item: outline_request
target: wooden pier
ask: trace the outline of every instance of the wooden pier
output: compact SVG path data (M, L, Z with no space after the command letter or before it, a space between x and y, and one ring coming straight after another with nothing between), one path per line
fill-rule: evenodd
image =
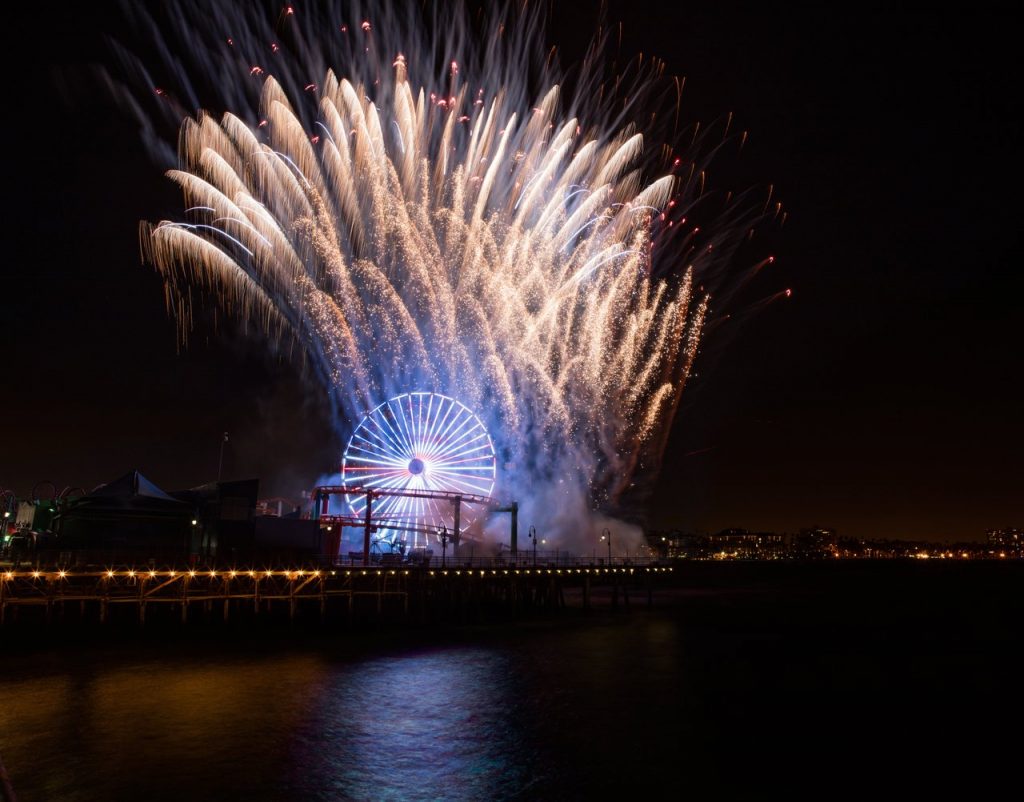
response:
M479 620L572 606L592 608L597 588L604 606L629 605L630 595L650 605L655 585L669 580L673 569L665 566L485 567L453 567L407 566L385 567L338 566L330 568L262 569L132 568L81 570L0 570L0 626L27 623L134 621L143 626L152 618L186 624L194 620L212 621L255 620L265 617L288 621L336 618L367 620Z

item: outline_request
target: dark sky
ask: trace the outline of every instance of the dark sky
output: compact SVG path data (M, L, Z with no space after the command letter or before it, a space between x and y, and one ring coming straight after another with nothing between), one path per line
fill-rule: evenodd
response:
M1019 48L1009 11L973 5L922 13L880 5L790 10L772 5L690 4L653 16L657 4L611 3L608 17L625 21L623 51L657 54L687 79L682 116L712 122L734 111L736 125L751 132L741 160L727 169L746 186L774 185L790 214L772 266L758 278L765 295L792 286L794 296L710 333L678 418L651 505L652 524L706 530L731 526L786 531L820 523L854 536L973 539L994 525L1024 525L1024 348L1021 219L1021 106ZM180 216L180 196L145 155L130 120L98 91L65 100L51 74L98 59L112 10L100 3L71 12L46 6L9 20L5 49L4 252L0 301L5 359L0 484L25 494L40 480L89 488L136 466L164 488L191 486L216 476L221 431L231 431L224 476L260 476L265 493L295 493L332 468L342 444L332 441L323 411L288 366L238 337L198 331L188 351L178 353L174 324L165 314L161 281L138 258L138 220ZM574 41L593 24L575 3L556 6L549 39Z

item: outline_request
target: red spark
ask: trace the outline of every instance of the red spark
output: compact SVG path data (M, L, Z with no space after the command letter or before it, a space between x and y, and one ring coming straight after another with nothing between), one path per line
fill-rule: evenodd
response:
M368 32L371 30L371 26L369 22L370 21L363 21L361 27L364 32Z
M784 291L787 298L788 298L792 296L792 290L788 288Z
M251 68L250 73L252 75L262 75L264 71L260 66L255 65Z

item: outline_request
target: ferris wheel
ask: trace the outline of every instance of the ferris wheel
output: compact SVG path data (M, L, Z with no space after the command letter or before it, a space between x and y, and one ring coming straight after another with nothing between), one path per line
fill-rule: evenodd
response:
M448 396L429 392L411 392L394 397L376 407L363 418L350 437L342 458L341 475L342 486L380 489L438 491L490 496L495 483L496 459L492 440L477 415L462 403ZM429 545L435 540L428 536L443 526L450 530L453 524L451 504L439 499L386 495L374 499L372 513L377 525L378 540L393 545L398 542L411 543L414 548ZM366 506L365 494L346 494L346 503L354 516L363 516ZM472 523L472 516L463 515L463 527Z

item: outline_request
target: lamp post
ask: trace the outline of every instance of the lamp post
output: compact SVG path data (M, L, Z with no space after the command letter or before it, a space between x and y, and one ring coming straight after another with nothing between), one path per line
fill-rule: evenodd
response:
M224 432L220 447L219 459L218 468L217 481L220 482L221 478L223 460L224 444L229 440L228 432Z
M441 541L442 547L442 568L446 568L446 550L448 539L448 531L445 525L442 524L438 531L438 535Z
M532 539L533 543L532 545L533 555L533 567L536 567L536 557L537 535L535 526L531 526L528 533L528 537Z
M608 558L608 565L610 566L612 561L611 556L611 534L610 529L604 528L600 539L607 542Z

